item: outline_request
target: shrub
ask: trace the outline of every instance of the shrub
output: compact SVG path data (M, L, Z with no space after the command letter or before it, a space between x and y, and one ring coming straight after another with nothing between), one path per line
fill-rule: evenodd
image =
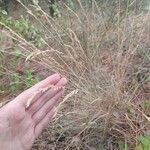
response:
M110 1L107 3L103 1L99 4L93 1L88 8L80 0L76 1L78 11L65 3L61 3L60 11L62 16L59 18L50 17L37 3L34 10L28 8L24 6L26 10L35 20L33 20L39 24L36 30L42 38L44 42L43 49L38 47L24 36L24 32L19 32L11 25L4 23L0 23L13 34L14 34L20 43L23 43L23 47L31 46L30 47L26 61L36 60L52 71L61 73L67 77L70 82L67 91L70 94L65 97L59 108L59 112L47 130L51 131L57 139L52 143L54 147L59 149L60 144L59 139L62 134L64 139L63 146L64 149L111 149L109 148L117 149L119 146L124 148L135 149L138 139L135 137L148 134L149 118L144 107L149 98L147 92L145 85L145 80L149 75L149 54L145 51L148 47L149 42L148 35L148 14L138 12L131 10L137 6L133 1L128 1L128 4L123 5L125 1ZM30 82L30 72L28 78ZM23 27L26 28L26 23Z

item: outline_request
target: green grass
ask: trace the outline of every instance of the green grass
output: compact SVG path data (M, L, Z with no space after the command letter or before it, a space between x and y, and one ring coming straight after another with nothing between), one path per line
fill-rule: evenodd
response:
M25 60L24 55L16 45L16 43L15 42L13 46L12 44L11 50L7 53L4 52L7 50L2 50L0 54L1 54L0 60L1 64L0 69L0 75L2 80L2 84L0 86L0 91L4 91L10 93L17 92L15 91L22 90L28 88L32 86L36 83L40 81L40 77L37 75L33 75L32 70L30 67L31 66L27 63L25 63ZM21 65L23 66L21 68L17 68ZM7 81L3 83L3 79ZM25 64L20 64L23 63Z

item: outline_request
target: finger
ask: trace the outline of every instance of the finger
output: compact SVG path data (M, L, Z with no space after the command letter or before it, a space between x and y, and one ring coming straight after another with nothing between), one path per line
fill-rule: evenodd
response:
M25 106L27 102L27 100L31 97L33 93L37 91L38 89L47 87L47 86L51 84L54 85L61 79L61 75L57 74L54 74L50 76L44 80L38 83L29 89L20 94L17 98L15 98L14 102L19 103L20 103L20 104Z
M35 113L49 100L53 97L60 91L63 89L61 88L55 89L53 88L49 90L44 94L34 103L29 107L28 111L31 115L32 117L34 114ZM61 78L61 80L58 80L60 81L56 84L56 88L58 86L62 87L66 85L67 83L67 79L65 78Z
M46 116L49 111L51 111L52 108L56 107L56 103L57 105L60 100L60 98L64 93L64 89L62 90L58 93L51 99L46 103L45 104L41 109L34 114L32 118L35 125L36 125Z
M47 114L43 119L43 121L42 119L40 123L36 125L34 130L35 132L35 136L36 138L40 135L42 131L48 124L52 118L55 113L53 108L52 110L47 113Z

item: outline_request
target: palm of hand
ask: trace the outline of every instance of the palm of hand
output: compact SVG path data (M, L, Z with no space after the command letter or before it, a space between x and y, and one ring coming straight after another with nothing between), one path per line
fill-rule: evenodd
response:
M4 114L2 115L6 117L0 117L1 121L0 122L4 121L3 122L3 125L2 123L0 131L1 133L0 140L2 144L0 145L4 148L2 149L15 150L15 149L22 150L26 150L30 149L35 139L36 135L34 130L35 130L34 122L29 114L28 115L23 107L15 106L15 108L14 108L9 105L8 105L4 108L10 111L7 112L6 110Z

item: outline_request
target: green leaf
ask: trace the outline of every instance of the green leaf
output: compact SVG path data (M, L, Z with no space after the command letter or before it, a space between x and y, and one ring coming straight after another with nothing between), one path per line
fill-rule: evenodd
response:
M72 0L68 0L67 3L68 1L68 5L73 11L75 9L75 5Z
M35 42L35 46L38 48L42 48L43 46L43 41L42 37L36 37Z
M147 82L150 82L150 74L146 79Z
M4 10L0 8L0 17L3 17L1 15L7 16L5 15L7 15L7 11Z
M125 139L125 143L124 146L125 148L123 149L128 150L128 145Z
M19 83L20 82L20 78L18 73L14 73L14 77L15 83Z
M39 1L37 0L32 0L32 1L34 5L38 5L39 3Z
M140 144L136 146L135 150L144 150L141 144Z
M129 106L127 109L127 110L129 113L134 114L135 113L135 109L134 111L133 107Z
M5 15L7 15L7 12L4 10L2 10L1 13Z
M150 137L148 136L142 136L142 134L139 138L139 141L144 145L149 145L150 147Z
M25 73L25 77L26 85L28 88L32 86L34 83L32 72L30 70L26 70Z
M20 57L22 53L18 47L14 47L15 54L16 58L20 58Z
M12 77L12 80L9 85L9 91L12 92L16 91L16 90L20 89L21 84L20 77L18 73L14 73Z
M141 144L137 145L136 150L150 150L150 136L146 136L140 135L138 138L138 139L140 143Z
M146 110L150 110L150 101L148 101L144 103L144 107Z

